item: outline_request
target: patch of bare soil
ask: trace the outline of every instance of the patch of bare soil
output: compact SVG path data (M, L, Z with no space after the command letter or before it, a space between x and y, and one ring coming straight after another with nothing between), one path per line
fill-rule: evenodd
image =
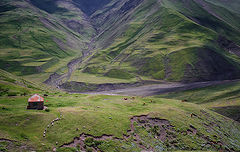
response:
M19 141L4 138L0 138L0 144L0 148L4 148L6 151L32 151L33 149L32 147L28 147L30 146L17 142ZM2 142L4 146L5 145L4 147L1 146L2 144ZM0 150L1 152L1 149Z
M215 136L209 136L203 133L199 130L193 125L188 125L190 126L183 130L177 129L166 119L154 118L147 115L133 116L130 120L130 128L125 135L124 133L122 138L118 138L113 135L109 135L95 136L88 134L82 133L79 137L75 137L73 141L64 144L59 147L78 147L81 151L85 151L90 148L93 152L102 151L97 147L105 141L110 140L115 141L119 141L122 143L133 143L143 150L146 151L156 151L154 145L148 144L157 141L162 144L162 150L197 150L183 142L182 139L183 136L188 136L193 139L193 143L197 141L200 146L199 150L208 150L210 149L220 151L232 152L237 151L236 146L226 143L225 139L231 137L229 131L224 129L221 121L217 119L207 112L203 110L201 110L199 115L192 113L191 116L192 119L200 119L205 130ZM141 130L145 130L150 136L150 139L146 139L145 135L142 134ZM152 140L148 143L146 143L146 140Z
M147 115L143 115L139 116L135 116L130 119L131 123L131 130L130 130L127 132L131 134L128 137L132 135L135 141L139 146L141 148L148 151L154 151L154 148L152 147L146 146L142 144L144 143L143 140L142 141L141 136L137 134L136 127L141 127L145 129L146 129L147 132L151 133L154 137L154 138L159 140L164 143L166 141L173 145L177 142L175 142L176 138L176 132L174 128L174 126L172 126L168 120L156 118L152 118ZM134 125L135 124L137 125Z
M92 145L92 151L101 151L97 146L99 142L100 141L111 140L115 140L128 142L129 140L134 139L134 143L136 143L141 149L149 151L155 150L151 147L146 147L143 143L143 139L142 141L141 136L136 133L136 127L143 127L154 134L155 138L163 142L166 141L170 142L170 143L174 144L176 142L171 142L176 139L175 133L175 129L174 131L173 127L168 120L156 118L152 118L147 115L143 115L139 116L135 116L130 119L131 124L130 126L130 130L128 130L126 135L124 134L122 139L112 136L114 135L109 135L95 136L83 133L78 137L75 137L74 140L69 143L65 143L59 147L79 147L80 150L85 151L86 151L87 145L88 145L88 141L86 140L92 139L93 143L97 143Z
M133 131L135 130L134 126L134 122L136 122L138 127L139 126L146 128L147 130L153 128L158 128L158 130L156 130L156 134L155 138L157 138L161 140L161 141L165 141L167 137L168 139L172 138L170 134L170 136L167 136L168 133L166 132L174 132L173 126L172 126L168 120L156 118L151 118L146 115L141 115L143 116L135 116L132 118L131 119L131 131L135 132Z
M66 143L60 146L61 147L77 147L82 151L86 151L88 143L88 142L95 143L91 145L89 145L93 152L97 152L101 150L97 147L100 142L98 141L113 140L120 140L119 138L115 137L112 135L93 136L93 135L83 133L79 135L81 136L79 137L75 137L74 140L69 143Z

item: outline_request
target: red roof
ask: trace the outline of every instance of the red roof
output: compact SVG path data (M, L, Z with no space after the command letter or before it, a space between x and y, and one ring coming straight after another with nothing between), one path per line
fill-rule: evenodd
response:
M29 101L27 102L44 102L44 98L38 95L39 94L35 94L27 100Z

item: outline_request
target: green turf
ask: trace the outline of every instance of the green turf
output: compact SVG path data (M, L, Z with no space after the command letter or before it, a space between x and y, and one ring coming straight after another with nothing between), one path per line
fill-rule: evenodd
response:
M1 11L0 32L0 68L21 76L32 78L43 81L51 74L55 72L64 74L67 70L66 66L69 61L77 56L82 56L81 51L88 49L89 42L96 44L93 56L87 60L83 68L85 72L101 76L106 76L112 71L120 69L126 73L124 79L134 77L143 77L147 79L154 79L172 81L195 81L190 78L194 76L199 80L210 78L201 74L207 69L209 73L213 68L222 69L214 64L209 65L209 69L197 65L202 62L198 50L211 50L224 57L232 68L232 73L239 73L239 57L221 49L216 41L220 35L239 44L239 28L239 13L236 8L240 6L231 0L231 7L225 5L225 2L212 0L203 1L204 5L198 1L185 1L164 0L160 2L157 0L152 0L137 2L138 6L132 5L124 2L110 1L105 8L100 8L94 12L82 8L86 4L79 6L79 3L63 2L55 2L31 0L31 4L25 1L5 1L1 2L2 12ZM189 70L190 66L193 70L197 69L198 73L192 74ZM83 13L90 11L92 15L87 18ZM123 11L128 12L128 15L121 13L111 13L115 11ZM110 74L110 78L114 75L115 79L117 74ZM206 59L210 60L214 57L210 56ZM93 39L92 39L96 34L100 34ZM213 61L216 62L226 62L224 61ZM76 77L79 74L72 74ZM225 74L221 70L220 74ZM237 74L233 75L233 77L237 77Z
M61 6L62 9L70 9L68 13L59 15L58 13L52 13L51 18L46 12L35 9L29 2L21 1L3 1L1 6L2 8L0 25L0 50L1 54L0 61L0 68L21 76L25 76L35 75L37 79L41 79L41 83L47 79L42 80L41 77L42 73L55 72L62 67L66 66L70 59L74 58L82 54L80 50L85 49L86 45L85 45L89 40L94 32L93 28L88 26L83 28L87 32L83 33L78 33L74 28L60 22L66 22L72 19L76 20L76 22L80 22L83 20L81 12L72 11L72 7L66 4ZM43 2L41 3L45 4L47 3Z
M234 82L227 84L219 85L203 88L180 92L172 93L161 95L158 97L170 98L174 99L173 98L181 100L187 100L190 102L196 103L199 104L206 104L210 103L210 104L218 101L223 102L223 100L227 101L228 100L234 100L238 98L240 92L239 83L240 82Z
M120 15L116 15L116 17L103 23L106 26L110 26L108 30L100 37L99 42L110 44L102 50L97 52L85 67L88 73L106 75L108 71L116 69L116 67L127 71L137 76L147 77L149 79L156 79L172 81L180 81L184 80L191 81L191 77L195 77L197 79L210 79L203 74L204 70L199 66L199 62L207 62L203 60L212 60L211 54L207 59L202 59L199 54L199 50L204 50L208 51L210 49L226 59L235 69L234 71L239 71L237 60L232 58L230 54L219 47L216 41L219 35L225 36L229 39L239 43L238 30L239 26L238 21L239 16L228 9L223 9L218 4L206 2L209 8L214 11L217 15L213 16L210 11L202 8L201 3L189 1L189 2L166 0L162 1L160 6L156 7L158 2L155 0L150 1L145 1L134 11L130 13L131 19L118 26L113 23L118 23L117 19L121 20ZM116 36L116 28L122 32L115 39L111 39L112 43L104 42L104 40ZM188 71L190 66L192 70L199 69L198 73L192 73ZM213 68L222 69L211 62L210 68ZM223 61L213 61L216 62L225 62ZM222 20L218 19L222 16ZM216 17L218 14L219 18Z
M75 137L82 133L85 133L97 136L105 134L113 135L120 138L126 133L130 126L130 118L135 115L150 114L150 116L169 120L176 130L182 131L187 130L189 125L192 125L198 129L198 134L208 136L213 140L222 140L227 143L227 146L239 149L239 147L230 142L230 138L236 142L236 145L239 141L239 131L235 130L231 130L231 128L240 129L237 124L231 123L232 121L206 109L203 110L211 115L211 119L221 122L217 124L221 126L221 134L228 131L229 137L223 136L216 137L213 135L220 134L215 131L207 132L208 128L205 128L202 123L209 123L210 119L204 120L190 117L191 113L193 113L202 117L206 117L199 111L204 109L200 106L189 103L183 103L177 100L160 99L152 98L137 98L126 101L120 96L77 95L59 94L48 94L51 95L45 99L49 102L44 103L50 110L50 112L29 110L26 110L27 101L27 97L0 98L0 105L5 108L1 110L0 118L2 122L0 126L1 130L0 135L19 141L21 143L27 142L31 146L38 150L43 151L51 149L60 145L64 143L69 142ZM201 146L204 142L197 136L176 134L179 141L179 147L176 149L195 150L204 150ZM133 144L135 143L130 138L129 141L123 142L111 141L107 140L100 143L99 148L104 151L108 151L117 150L124 151L123 147L127 147L129 151L134 150L139 152L141 148L133 146L129 142ZM46 138L42 137L43 131L51 121L60 115L61 112L64 118L47 131ZM152 146L158 142L152 136L146 137L144 135L146 130L139 128L138 132L144 140L148 140L147 143ZM217 150L210 146L207 150ZM166 143L162 143L165 149ZM55 141L56 142L60 143L56 146ZM153 99L153 103L149 102ZM79 127L79 131L75 130Z

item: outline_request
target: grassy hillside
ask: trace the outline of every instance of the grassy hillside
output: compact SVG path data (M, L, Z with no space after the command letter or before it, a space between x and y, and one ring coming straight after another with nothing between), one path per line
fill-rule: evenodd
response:
M226 85L221 85L145 98L139 97L71 94L60 92L41 83L49 78L57 78L56 87L65 85L74 91L74 87L80 90L96 88L107 82L109 88L114 87L113 82L123 86L139 85L137 81L148 80L185 81L183 82L213 80L234 79L239 78L240 74L240 46L240 17L239 12L240 4L233 1L215 0L105 0L100 2L96 0L60 0L56 1L42 0L1 0L0 5L0 151L118 151L122 152L135 151L240 151L240 121L239 112L240 103L239 96L240 90L238 81ZM27 110L27 100L34 92L44 96L46 110ZM62 80L75 81L62 84Z
M239 24L239 19L240 17L238 13L235 13L231 11L233 10L228 8L230 7L223 6L219 6L219 4L225 5L223 4L225 3L220 1L218 2L210 2L203 0L193 0L195 1L188 0L184 2L184 1L165 0L163 2L166 7L177 10L177 11L186 16L195 22L203 26L213 30L217 32L219 35L223 35L230 39L235 41L235 42L239 43L239 35L238 37L240 27ZM235 7L240 7L237 3ZM234 2L230 4L233 6Z
M17 1L7 0L1 2L1 26L0 30L1 36L0 42L1 46L0 68L34 81L45 81L52 73L56 72L60 74L67 72L67 64L73 59L82 55L82 53L92 47L97 52L76 71L70 80L81 80L80 76L86 73L106 78L109 77L117 79L116 82L123 81L129 82L140 77L143 79L153 79L173 81L201 81L217 79L233 79L238 78L240 72L239 67L239 33L239 13L236 8L240 6L232 2L230 7L226 6L224 1L202 0L188 1L181 1L165 0L161 1L155 0L143 0L103 1L100 6L95 0L87 1L70 1L64 0L54 1L39 1L35 0L25 1ZM236 45L230 47L226 42ZM230 41L222 41L226 39Z
M96 19L100 31L104 31L98 37L98 41L99 47L104 49L98 49L98 53L95 54L87 64L73 75L75 78L80 72L102 76L107 76L111 73L110 77L118 78L122 78L126 80L130 78L129 76L140 77L147 79L156 79L172 81L202 81L211 80L234 79L239 77L239 56L230 50L226 50L223 46L221 40L218 41L220 35L238 44L239 44L239 14L229 9L229 7L223 7L224 2L193 1L177 1L165 0L160 2L156 0L143 1L135 0L130 2L133 6L124 1L118 3L114 1L106 6L102 11L99 11L92 15L92 19ZM129 6L125 13L119 13L128 6ZM231 48L239 52L239 47L236 48ZM129 75L124 77L120 74Z
M73 74L69 81L75 80L83 82L79 76L89 74L105 79L128 82L137 81L141 79L154 79L172 81L198 81L230 79L238 78L240 73L239 64L239 42L240 18L238 10L239 4L232 2L230 7L225 5L225 1L203 0L193 0L181 1L165 0L161 1L155 0L125 0L119 1L115 0L111 0L102 1L100 4L94 0L88 1L69 0L50 1L46 0L40 1L35 0L25 1L19 1L7 0L1 2L1 26L0 31L1 37L0 41L1 47L0 68L12 73L23 76L27 79L43 82L52 74L55 72L62 74L67 72L67 64L75 58L79 57L83 54L89 57ZM90 49L92 53L85 53Z
M0 98L0 104L1 108L0 119L1 123L0 128L0 133L1 139L0 144L1 150L9 150L19 149L24 150L29 149L43 151L51 150L57 148L57 151L95 150L108 151L134 151L149 150L160 151L164 150L168 151L173 150L211 150L216 151L223 150L238 151L240 142L239 127L238 123L194 104L186 103L176 100L149 98L136 98L116 96L98 96L59 94L49 94L48 100L45 104L50 111L49 112L43 111L26 110L27 97L4 98ZM58 117L60 121L55 121L53 126L51 126L51 121ZM46 136L44 139L43 133L46 128ZM75 142L71 144L74 138ZM81 140L77 138L81 136ZM48 128L49 123L51 127ZM128 98L127 100L122 98Z
M95 31L89 23L84 17L84 14L76 7L68 1L49 2L45 1L38 2L33 0L28 2L26 1L16 1L9 0L1 2L0 31L1 38L0 39L0 50L1 54L0 61L0 68L18 75L25 76L34 75L35 78L39 78L41 82L47 79L45 75L49 75L54 72L62 70L59 69L66 67L67 63L72 59L82 55L82 51L87 48L87 44L90 40ZM48 11L44 8L50 9Z
M48 88L50 91L50 88L47 87L42 85L42 84L33 83L22 78L18 77L17 77L3 70L0 70L0 96L20 96L18 95L25 96L30 94L33 92L41 92L43 91L43 87L47 92Z
M231 99L235 100L234 99L238 98L239 90L240 92L239 82L232 82L230 83L226 85L226 84L214 86L209 87L205 88L191 90L177 93L171 93L167 95L161 95L161 97L165 97L178 98L179 100L183 100L185 99L190 101L194 103L201 104L210 103L218 101L226 100Z
M240 122L240 117L239 113L240 111L239 107L240 105L239 94L240 92L239 81L235 81L237 82L232 82L228 84L218 85L199 89L195 89L191 90L172 93L156 96L162 98L175 99L182 100L186 100L186 102L196 103L208 108L228 117Z

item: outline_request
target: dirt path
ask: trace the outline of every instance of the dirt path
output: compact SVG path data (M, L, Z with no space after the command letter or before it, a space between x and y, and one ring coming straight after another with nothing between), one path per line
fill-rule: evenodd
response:
M119 95L138 96L149 96L158 95L166 93L182 91L194 89L198 88L202 88L206 87L211 86L222 84L226 84L240 81L240 80L224 80L222 81L213 81L203 82L185 83L181 83L173 82L175 83L168 82L160 84L150 85L143 86L132 88L120 89L108 91L94 92L88 92L84 94L93 94L112 95Z

